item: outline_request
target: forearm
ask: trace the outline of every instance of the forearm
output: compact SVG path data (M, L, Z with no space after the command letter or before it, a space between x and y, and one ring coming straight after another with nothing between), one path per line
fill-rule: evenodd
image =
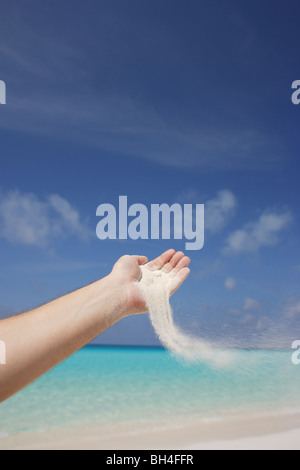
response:
M25 314L9 319L0 321L0 340L5 342L7 364L0 367L0 402L4 400L24 387L75 352L103 331L127 315L146 313L147 309L147 304L138 284L142 274L140 267L148 262L145 256L131 256L127 255L120 258L114 266L110 275L99 281ZM189 274L188 266L190 261L181 251L177 253L171 249L161 255L149 264L149 269L162 270L169 275L172 288L172 293L176 291Z
M32 311L9 319L0 321L0 339L6 343L7 364L0 369L0 401L4 400L68 357L125 315L124 296L121 287L116 286L110 276L65 296Z

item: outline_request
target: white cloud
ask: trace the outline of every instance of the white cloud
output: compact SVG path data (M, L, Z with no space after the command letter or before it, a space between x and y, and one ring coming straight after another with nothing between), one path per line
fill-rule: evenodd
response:
M225 284L226 289L230 291L234 290L236 287L236 282L234 278L230 277L226 279Z
M265 330L270 327L270 325L271 323L269 318L265 316L264 316L260 318L259 319L256 326L257 330L262 331L260 330Z
M240 316L242 312L240 311L242 310L234 309L229 309L228 313L233 316Z
M244 303L242 309L231 309L227 312L232 316L242 316L241 322L243 323L245 322L247 323L254 319L254 314L259 312L263 309L261 303L256 300L249 297L244 300Z
M252 314L248 313L244 315L240 322L240 324L245 325L247 325L253 322L255 318Z
M226 189L218 191L215 197L206 201L200 199L199 193L195 189L190 188L178 194L175 202L180 202L181 204L188 203L205 203L205 229L213 233L216 233L223 229L233 216L237 205L237 198L231 191Z
M291 299L287 301L287 302L284 309L284 314L285 318L292 319L293 319L299 316L300 319L300 299Z
M214 233L220 231L227 223L234 214L235 210L237 206L237 200L234 194L229 190L222 190L217 193L216 197L208 201L205 205L205 228L209 230Z
M196 204L205 203L205 219L204 223L205 229L213 233L217 233L219 231L227 224L234 214L237 204L237 200L234 194L229 190L222 190L218 191L215 197L205 202L205 200L201 200L198 192L191 188L183 191L177 195L176 200L173 200L173 203L188 204ZM189 215L185 213L185 222L193 225L196 214L196 209L194 206L193 209ZM175 219L173 230L182 230L182 222L177 228Z
M245 252L257 252L261 247L274 246L279 243L279 234L290 225L293 219L292 214L288 211L279 212L265 211L256 222L253 222L245 225L243 229L233 232L228 238L224 250L223 250L225 254L235 254Z
M36 195L29 193L21 193L18 191L12 191L1 195L0 204L0 236L10 242L16 244L22 244L41 247L47 246L55 238L59 236L72 235L78 238L86 240L89 236L89 230L82 224L78 212L70 204L70 203L58 195L53 195L44 201L39 199Z
M52 195L48 198L49 204L57 213L63 223L68 229L71 233L80 238L85 239L88 237L88 232L85 226L82 225L79 214L76 209L73 208L67 200L56 194Z
M244 308L243 306L244 311L249 312L258 311L261 309L261 305L259 302L254 299L250 298L246 298L244 302Z

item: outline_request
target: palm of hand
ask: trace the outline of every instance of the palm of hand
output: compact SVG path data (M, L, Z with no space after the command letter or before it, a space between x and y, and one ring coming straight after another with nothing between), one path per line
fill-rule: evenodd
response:
M126 295L127 308L126 309L127 315L143 313L147 312L147 306L141 294L137 284L141 277L141 271L140 266L146 264L148 260L143 256L130 256L126 255L119 259L119 260L114 267L112 273L125 289ZM170 274L172 289L171 295L175 292L189 275L190 271L188 267L190 259L181 252L175 252L175 250L169 250L147 264L147 267L152 270L164 270L169 276Z

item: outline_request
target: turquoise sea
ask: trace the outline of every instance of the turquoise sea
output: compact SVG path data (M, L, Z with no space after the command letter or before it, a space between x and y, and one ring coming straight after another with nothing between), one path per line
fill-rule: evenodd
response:
M189 365L181 362L161 348L88 346L77 353L33 384L4 403L0 405L0 438L8 435L30 431L46 430L50 428L92 426L129 422L148 423L168 421L175 417L182 422L199 418L207 420L221 419L237 413L289 413L299 410L300 366L293 365L291 359L292 351L235 350L235 361L225 369L220 369L203 364Z

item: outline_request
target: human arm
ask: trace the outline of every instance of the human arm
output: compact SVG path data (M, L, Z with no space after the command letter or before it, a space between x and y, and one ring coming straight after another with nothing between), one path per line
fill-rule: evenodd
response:
M107 277L31 311L11 318L0 321L0 339L5 342L7 353L7 364L0 367L0 402L4 400L24 387L81 348L98 335L118 321L127 316L147 312L147 306L137 285L141 275L140 266L147 263L147 258L143 256L124 256L115 265L112 271ZM148 266L154 269L164 269L172 278L172 292L175 292L188 275L189 258L185 257L183 253L170 250L151 262Z

